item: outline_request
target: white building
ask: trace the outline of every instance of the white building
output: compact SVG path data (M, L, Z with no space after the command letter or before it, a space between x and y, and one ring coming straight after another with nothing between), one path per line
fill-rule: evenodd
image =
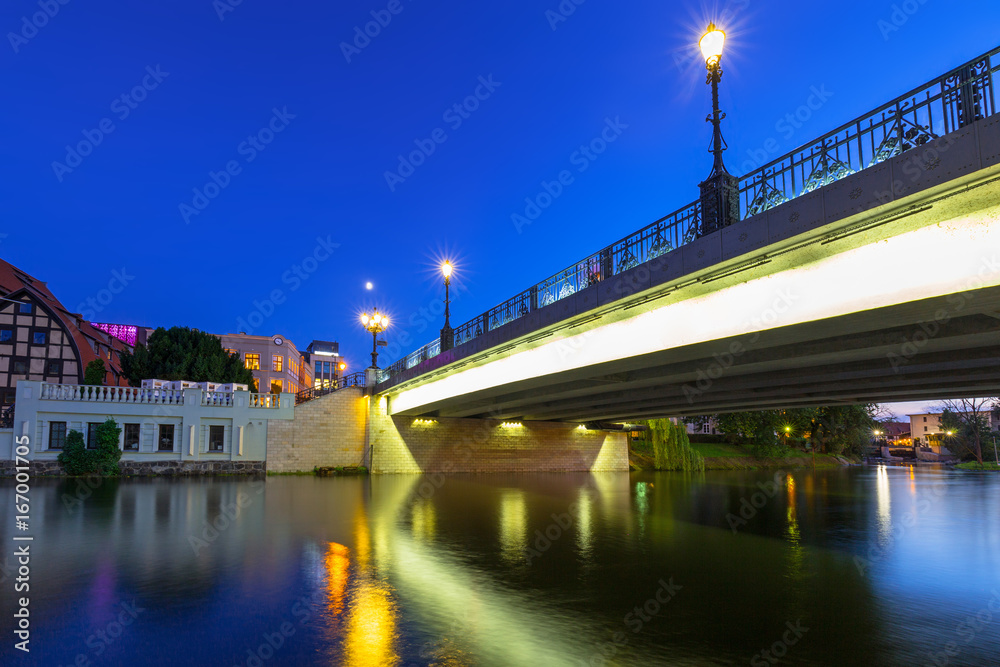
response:
M28 445L34 474L56 473L61 469L57 461L70 431L81 431L88 447L96 447L96 428L110 417L123 429L118 442L122 450L121 468L124 474L165 474L213 472L264 472L269 420L288 420L294 417L294 394L264 394L241 391L208 391L202 388L142 388L55 384L23 380L18 383L13 428L0 430L0 458L5 459L3 473L13 466L15 445Z

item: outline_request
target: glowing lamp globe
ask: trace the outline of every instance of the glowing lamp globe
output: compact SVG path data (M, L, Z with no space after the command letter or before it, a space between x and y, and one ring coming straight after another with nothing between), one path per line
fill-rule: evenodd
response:
M710 68L719 64L723 51L726 37L725 32L717 28L714 24L710 24L706 33L700 40L699 45L707 66Z
M449 278L452 274L453 268L450 262L445 262L442 266L442 272L445 278Z

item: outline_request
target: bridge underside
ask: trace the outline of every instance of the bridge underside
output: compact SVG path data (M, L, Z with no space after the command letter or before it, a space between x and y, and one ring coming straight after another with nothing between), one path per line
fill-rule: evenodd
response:
M1000 387L1000 287L983 289L697 344L495 387L449 401L433 409L408 411L403 414L555 421L624 421L670 415L694 415L738 410L931 399L997 394Z

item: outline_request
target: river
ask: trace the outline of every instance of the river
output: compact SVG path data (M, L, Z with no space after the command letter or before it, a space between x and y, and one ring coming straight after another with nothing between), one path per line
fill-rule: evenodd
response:
M594 474L240 478L79 481L32 480L30 530L16 531L13 482L0 482L2 665L700 665L1000 665L1000 476L918 468L870 466L821 471ZM17 597L29 596L30 654L14 649ZM16 594L16 545L30 544L30 591ZM35 538L14 543L14 534Z

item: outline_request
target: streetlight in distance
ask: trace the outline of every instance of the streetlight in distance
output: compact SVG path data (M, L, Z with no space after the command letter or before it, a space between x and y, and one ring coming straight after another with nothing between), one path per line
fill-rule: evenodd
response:
M442 352L448 351L454 347L454 332L450 324L450 279L453 272L453 266L450 261L445 261L441 268L444 280L446 290L445 301L445 321L444 326L440 332L440 348Z
M373 334L373 347L371 355L372 361L372 368L378 368L377 363L377 347L378 343L377 338L378 334L386 330L389 324L389 320L385 315L381 314L375 309L370 317L367 312L362 314L361 321L365 329Z
M740 218L739 183L738 179L727 171L722 156L727 147L721 133L721 121L727 116L719 109L719 86L723 73L721 62L726 39L726 33L711 23L699 42L708 72L706 82L712 89L713 114L705 120L713 124L713 141L711 151L714 157L713 168L709 178L700 184L702 220L700 235L705 235L737 222Z

